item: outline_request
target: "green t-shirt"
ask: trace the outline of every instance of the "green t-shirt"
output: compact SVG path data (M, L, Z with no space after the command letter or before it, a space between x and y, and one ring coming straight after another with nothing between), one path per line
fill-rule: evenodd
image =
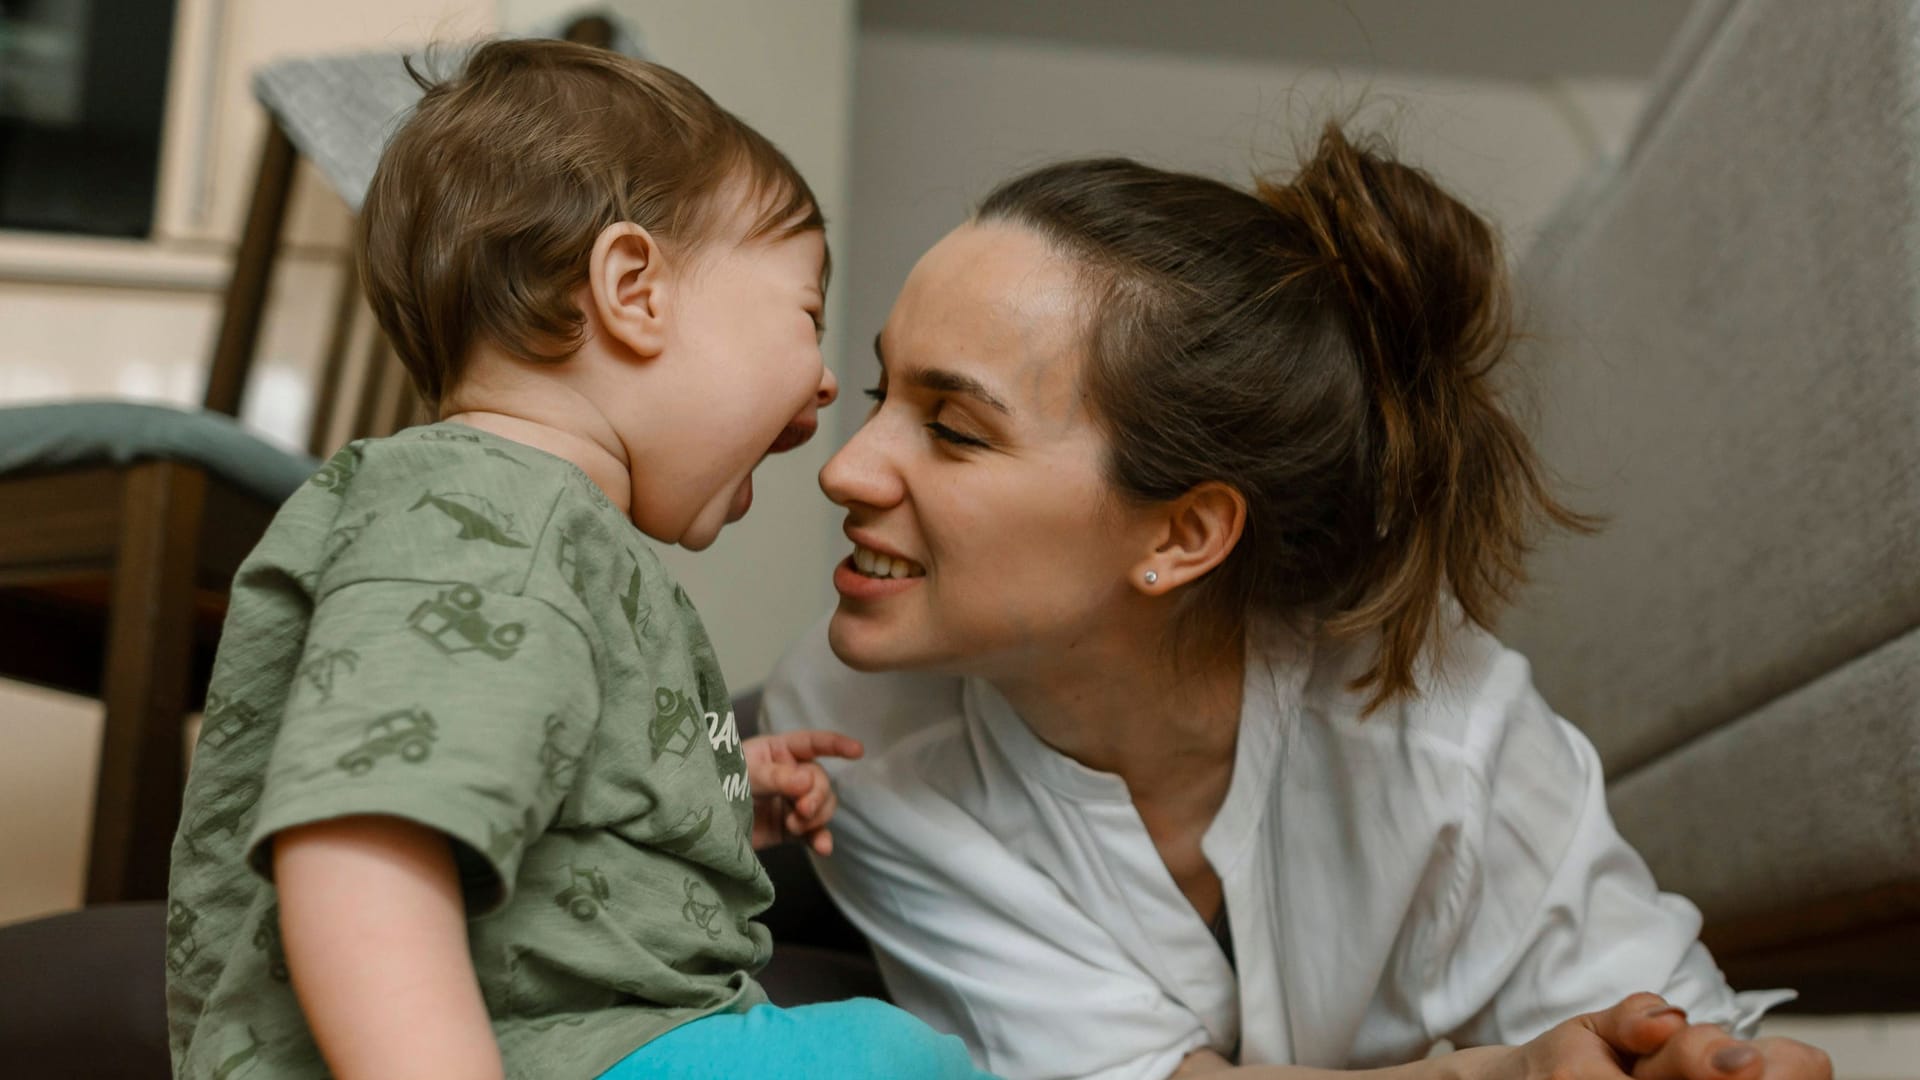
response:
M167 962L170 1033L177 1077L235 1080L326 1075L288 979L270 870L272 836L292 826L353 814L396 815L452 837L466 901L471 955L510 1077L592 1078L647 1041L692 1018L766 1000L751 976L771 953L767 929L749 920L772 901L772 887L751 847L751 793L724 683L699 616L636 529L581 472L554 456L458 425L442 423L347 447L288 502L237 575L172 860Z

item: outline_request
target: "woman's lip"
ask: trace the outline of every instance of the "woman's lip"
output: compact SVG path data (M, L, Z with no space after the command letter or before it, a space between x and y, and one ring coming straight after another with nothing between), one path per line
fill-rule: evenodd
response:
M769 448L768 454L782 453L799 447L811 439L817 430L817 421L809 419L799 419L787 425Z
M895 578L880 578L872 577L859 573L850 555L836 566L833 576L833 584L842 597L855 600L874 600L896 595L920 584L925 577Z

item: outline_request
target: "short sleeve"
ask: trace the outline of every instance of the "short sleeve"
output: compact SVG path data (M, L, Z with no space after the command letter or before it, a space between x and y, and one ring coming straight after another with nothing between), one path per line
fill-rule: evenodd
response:
M250 866L270 877L272 836L287 828L345 816L384 815L413 821L457 840L469 914L480 915L505 903L525 849L550 825L569 790L598 718L600 704L591 641L574 621L541 599L456 583L369 580L330 592L313 612L248 846Z

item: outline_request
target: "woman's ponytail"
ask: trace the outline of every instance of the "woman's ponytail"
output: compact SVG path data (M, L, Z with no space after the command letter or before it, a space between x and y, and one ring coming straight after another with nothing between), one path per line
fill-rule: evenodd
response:
M1258 184L1256 195L1310 237L1343 301L1353 347L1373 402L1376 541L1351 603L1330 617L1327 630L1341 636L1379 631L1383 643L1375 667L1362 678L1378 702L1413 689L1416 661L1441 627L1444 595L1451 593L1465 618L1488 627L1524 578L1524 563L1539 523L1581 530L1591 522L1560 504L1547 489L1525 433L1501 405L1487 375L1506 354L1513 336L1507 275L1498 239L1490 227L1420 170L1351 143L1338 126L1328 125L1313 156L1287 185Z
M1334 636L1379 635L1374 664L1355 681L1373 708L1416 689L1419 659L1443 629L1449 593L1466 619L1488 627L1524 576L1525 557L1540 526L1591 527L1551 495L1525 433L1500 404L1488 374L1508 351L1512 330L1504 260L1492 229L1419 170L1349 141L1337 125L1326 127L1312 156L1288 182L1259 182L1252 196L1217 182L1119 161L1069 162L1011 182L991 195L979 214L1034 226L1105 278L1090 334L1087 387L1110 436L1113 481L1135 499L1170 499L1207 480L1229 482L1248 499L1247 527L1237 550L1195 590L1195 614L1236 631L1255 614L1311 614Z

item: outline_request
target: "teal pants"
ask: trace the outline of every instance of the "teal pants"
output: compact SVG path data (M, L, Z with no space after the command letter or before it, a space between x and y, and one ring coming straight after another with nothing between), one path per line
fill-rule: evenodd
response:
M784 1009L770 1005L759 1005L747 1012L715 1014L686 1024L646 1044L601 1075L600 1080L734 1080L745 1077L770 1080L991 1080L990 1076L975 1069L960 1039L938 1033L906 1012L874 999L863 998Z

